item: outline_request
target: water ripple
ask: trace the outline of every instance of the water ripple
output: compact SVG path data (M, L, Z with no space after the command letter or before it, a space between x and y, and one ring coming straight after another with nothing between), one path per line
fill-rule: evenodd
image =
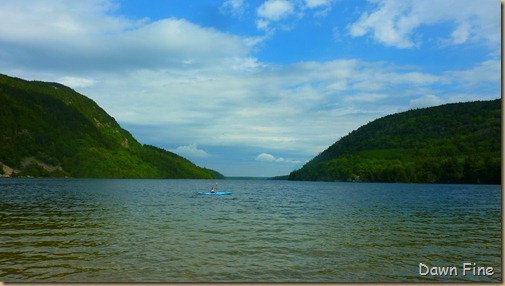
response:
M9 282L428 282L501 281L501 194L499 186L477 186L314 183L273 181L221 181L219 189L234 192L232 196L197 196L196 191L208 189L214 182L202 180L38 180L0 180L0 279ZM457 265L467 261L495 267L495 275L491 277L425 277L417 274L419 262L435 265Z

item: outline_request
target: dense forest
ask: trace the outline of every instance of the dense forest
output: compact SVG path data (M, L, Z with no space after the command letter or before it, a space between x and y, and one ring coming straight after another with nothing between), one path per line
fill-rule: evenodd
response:
M497 100L450 104L434 107L412 110L383 117L365 125L343 137L298 170L289 174L289 180L346 181L379 182L446 183L468 183L501 184L501 99Z
M129 132L121 128L118 123L92 100L61 84L31 81L0 75L0 176L64 177L127 178L224 178L221 174L215 171L199 167L186 159L168 151L152 146L140 144Z

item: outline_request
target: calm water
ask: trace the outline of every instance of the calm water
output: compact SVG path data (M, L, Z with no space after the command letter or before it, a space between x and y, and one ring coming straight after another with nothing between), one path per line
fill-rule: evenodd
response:
M501 186L381 184L302 182L256 180L218 180L219 191L234 191L232 196L198 196L195 192L208 190L217 181L195 180L2 179L0 183L0 281L17 282L220 282L230 281L251 282L341 282L502 281L501 246ZM456 266L459 271L457 276L419 275L419 263L434 267ZM493 268L493 276L462 275L462 265L466 262Z

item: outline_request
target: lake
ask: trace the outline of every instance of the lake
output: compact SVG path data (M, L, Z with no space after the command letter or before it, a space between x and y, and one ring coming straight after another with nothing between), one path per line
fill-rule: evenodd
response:
M302 182L262 180L139 180L108 179L0 179L0 281L9 282L423 282L502 281L502 241L501 185L451 185ZM230 196L214 196L196 195L200 191L208 191L216 182L219 191L232 191Z

